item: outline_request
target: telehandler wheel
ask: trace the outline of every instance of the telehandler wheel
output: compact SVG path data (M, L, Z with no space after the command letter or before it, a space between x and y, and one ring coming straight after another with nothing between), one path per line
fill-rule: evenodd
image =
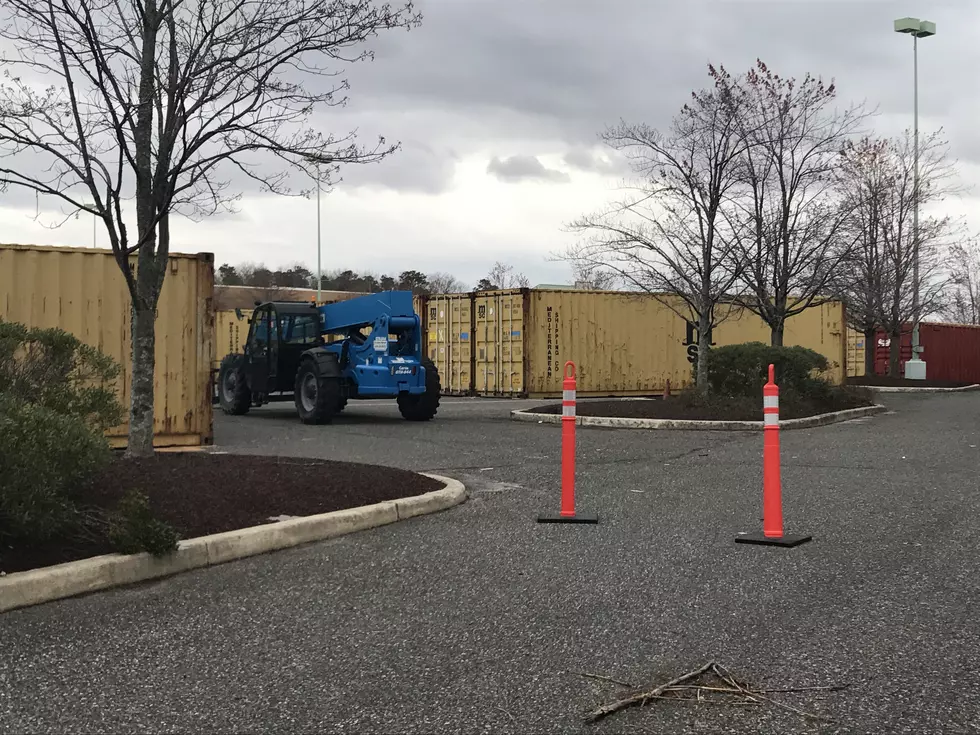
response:
M221 362L218 377L218 397L221 408L226 414L235 415L243 415L249 411L251 404L251 394L242 368L243 355L229 354Z
M297 372L294 388L294 400L300 419L307 424L320 424L329 423L337 411L341 399L339 378L333 377L321 378L313 360L305 359L301 363Z
M348 397L344 396L340 396L338 399L338 403L336 411L339 413L343 411L346 407L348 403Z
M441 391L441 384L438 371L434 363L429 358L422 358L421 364L425 371L426 391L421 394L400 394L397 399L398 407L404 419L412 421L426 421L432 419L437 413L440 401Z

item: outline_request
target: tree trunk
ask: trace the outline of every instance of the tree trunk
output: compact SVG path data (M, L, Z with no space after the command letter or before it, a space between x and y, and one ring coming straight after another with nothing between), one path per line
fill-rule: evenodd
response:
M698 333L698 347L696 371L696 386L699 392L703 394L707 394L709 390L708 378L709 362L709 356L711 341L711 325L709 316L706 311L699 316Z
M778 347L783 346L784 332L784 325L781 321L777 326L771 326L771 346Z
M877 332L877 329L863 332L865 348L864 353L864 368L865 376L874 376L876 371Z
M154 362L155 340L155 309L142 306L134 301L131 318L132 352L132 375L127 457L144 457L153 455L154 415Z
M889 333L890 342L889 365L888 375L895 378L900 377L901 336L900 328L896 333Z

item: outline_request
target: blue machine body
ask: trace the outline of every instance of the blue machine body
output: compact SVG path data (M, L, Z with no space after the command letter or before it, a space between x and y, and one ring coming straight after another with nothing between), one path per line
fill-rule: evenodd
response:
M328 342L325 348L337 355L345 379L354 384L357 397L394 397L400 393L421 394L426 390L425 370L422 364L421 319L414 309L413 298L411 291L389 291L359 297L336 303L319 306L321 330ZM372 330L365 336L361 331L368 327Z

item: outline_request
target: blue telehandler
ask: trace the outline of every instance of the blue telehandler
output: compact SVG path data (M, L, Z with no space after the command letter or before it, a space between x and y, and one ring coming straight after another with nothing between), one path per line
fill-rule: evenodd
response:
M349 399L394 398L404 419L422 422L434 418L439 406L441 387L437 367L421 351L421 321L414 309L411 291L389 291L320 306L310 302L273 301L257 304L249 321L251 327L242 353L230 354L223 359L218 372L218 400L225 413L242 416L253 406L293 398L300 419L307 424L327 423L346 406Z

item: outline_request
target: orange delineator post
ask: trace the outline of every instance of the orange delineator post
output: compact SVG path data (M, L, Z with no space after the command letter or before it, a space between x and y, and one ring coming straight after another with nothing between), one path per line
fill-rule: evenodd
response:
M768 369L768 381L763 388L763 432L764 436L763 457L763 534L739 534L735 539L737 543L744 543L790 547L796 546L810 540L811 536L783 535L782 499L779 427L779 389L774 377L774 364L769 364Z
M763 389L764 401L764 472L763 527L764 535L768 537L782 537L783 531L781 496L780 449L779 432L779 389L774 380L774 366L769 364L769 378Z
M575 442L576 406L576 371L574 362L568 360L564 367L561 427L562 427L562 440L561 494L560 511L558 515L546 514L539 515L538 522L598 523L597 515L577 515L575 510Z

